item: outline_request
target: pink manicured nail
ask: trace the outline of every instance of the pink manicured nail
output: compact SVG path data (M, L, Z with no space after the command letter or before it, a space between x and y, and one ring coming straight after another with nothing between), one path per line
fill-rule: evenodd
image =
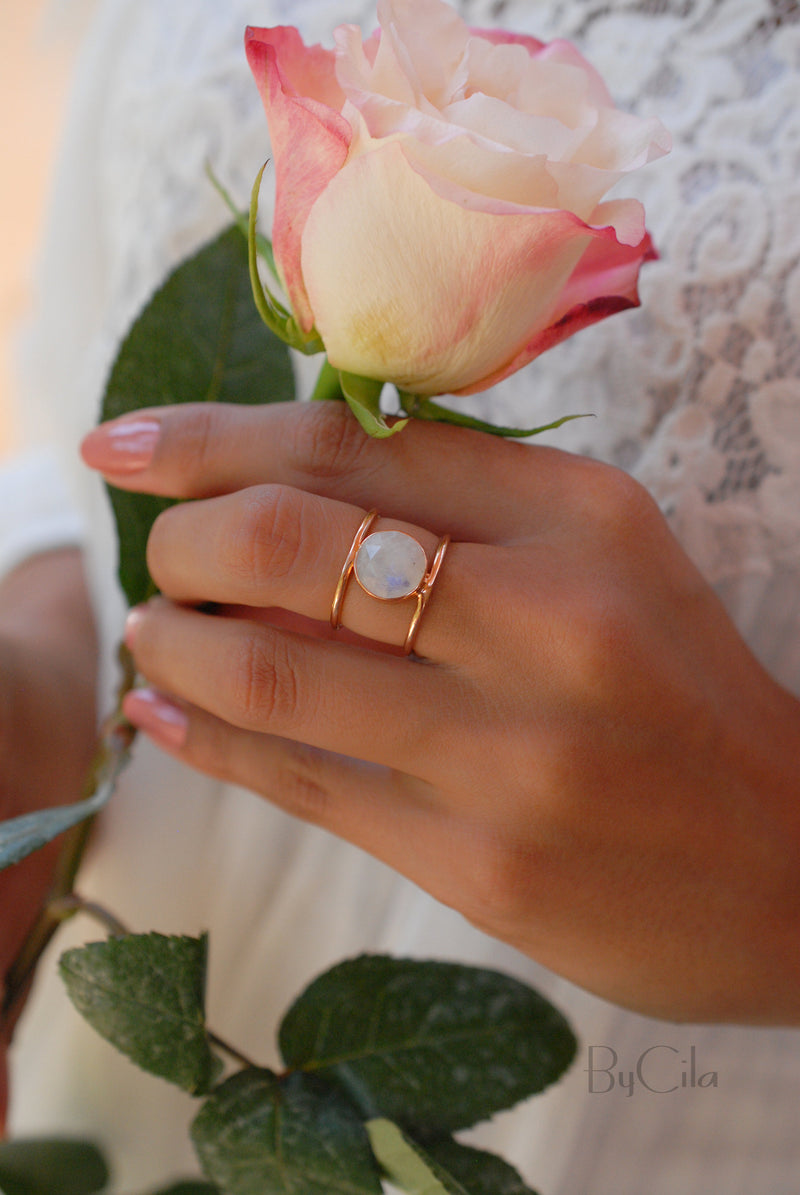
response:
M144 617L144 609L141 605L131 609L126 618L123 639L126 647L131 651L133 651L138 628Z
M151 461L160 433L160 425L157 420L145 417L133 417L118 420L96 428L85 437L81 447L82 456L87 465L102 472L119 473L133 473L144 469Z
M186 741L188 726L188 718L185 712L162 694L152 689L143 688L133 690L125 696L123 703L123 712L132 724L163 745L180 748Z

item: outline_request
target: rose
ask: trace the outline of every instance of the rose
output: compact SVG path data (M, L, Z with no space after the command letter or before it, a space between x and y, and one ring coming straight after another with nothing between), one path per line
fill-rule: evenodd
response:
M379 30L365 42L354 25L335 30L335 50L305 46L295 28L247 29L247 54L267 112L276 171L276 205L273 231L276 265L302 331L317 330L334 368L388 382L414 394L472 393L495 383L580 328L638 303L638 268L654 254L640 203L631 199L601 200L623 174L668 151L669 137L659 121L639 119L615 109L603 81L572 45L562 40L545 45L526 35L471 29L442 0L378 0Z

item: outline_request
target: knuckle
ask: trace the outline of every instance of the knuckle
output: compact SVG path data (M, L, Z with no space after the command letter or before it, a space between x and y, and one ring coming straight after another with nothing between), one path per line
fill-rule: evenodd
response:
M258 753L248 754L245 759L230 749L230 744L212 735L196 736L192 743L189 761L199 770L227 782L241 785L260 794L295 817L310 823L327 826L334 820L337 810L326 753L302 744L283 739L277 753L269 754L269 766L264 766L264 758Z
M521 916L527 916L534 896L534 890L540 870L534 851L525 843L499 832L495 835L483 835L471 855L468 881L469 897L464 912L472 923L485 931L496 933L503 927L517 925Z
M325 754L301 744L289 743L278 775L273 778L273 787L279 801L293 816L310 823L327 826L332 822L335 810Z
M623 470L603 465L597 465L589 495L594 523L602 531L614 538L625 540L636 534L638 530L649 524L657 510L655 502L643 486Z
M277 636L259 633L255 629L244 637L233 662L232 677L232 699L234 708L242 725L249 728L279 731L295 724L300 710L300 696L295 663L284 640Z
M598 589L595 593L585 592L579 601L563 612L563 621L558 637L560 641L559 654L565 669L563 673L573 698L586 713L597 713L598 709L608 705L621 685L624 690L626 669L632 658L635 634L632 619L617 595Z
M186 408L165 418L162 425L166 434L171 468L175 475L178 497L191 497L206 496L213 492L204 482L206 478L214 476L217 470L221 438L221 422L227 414L214 404L192 404L190 408Z
M253 487L236 498L239 506L236 526L223 545L225 564L237 578L256 591L271 581L288 576L296 566L302 543L300 509L291 492L279 486Z
M341 477L348 478L365 467L370 441L343 402L298 405L288 445L289 460L296 471L314 480L335 480Z

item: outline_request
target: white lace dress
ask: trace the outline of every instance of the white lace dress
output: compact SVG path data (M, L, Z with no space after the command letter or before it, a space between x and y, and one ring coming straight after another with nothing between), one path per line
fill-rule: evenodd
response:
M581 333L473 405L499 422L544 420L568 410L593 410L599 418L562 428L554 442L623 464L651 487L687 549L720 592L752 647L785 685L800 693L800 84L800 10L792 0L464 0L469 22L574 39L605 76L619 103L661 117L675 136L674 153L633 180L662 256L642 274L643 307ZM321 968L353 952L382 950L483 962L523 976L545 990L573 1019L583 1047L571 1075L551 1092L481 1131L480 1138L509 1156L545 1195L795 1195L800 1183L800 1033L666 1025L619 1011L571 987L478 932L360 852L291 820L254 796L186 772L142 742L87 865L83 886L137 929L211 933L210 1021L219 1032L267 1064L275 1059L272 1028L291 996ZM94 422L104 375L121 333L169 266L219 228L227 217L203 176L206 158L242 201L265 154L265 120L241 50L244 24L297 23L308 39L327 38L334 24L373 17L362 0L103 0L94 13L79 69L43 261L42 299L26 348L32 436L55 439L92 528L92 576L110 658L124 612L113 582L113 536L100 485L75 465L78 438ZM81 1024L59 989L50 955L16 1047L14 1130L89 1133L107 1144L116 1162L119 1190L134 1193L194 1166L185 1131L193 1102L134 1069ZM641 1070L650 1087L619 1085L651 1046ZM58 946L88 934L76 921Z

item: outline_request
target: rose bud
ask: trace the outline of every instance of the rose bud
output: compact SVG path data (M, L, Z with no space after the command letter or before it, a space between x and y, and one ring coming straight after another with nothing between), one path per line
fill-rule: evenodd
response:
M526 35L471 29L442 0L379 0L379 30L365 41L355 25L336 29L334 50L306 46L294 27L247 30L247 55L266 109L275 164L276 200L273 234L276 262L298 324L305 333L315 328L335 369L390 382L412 394L472 393L496 383L580 328L638 303L638 272L643 261L655 256L638 200L602 198L622 175L667 152L670 138L658 119L640 119L616 109L600 76L568 41L544 44Z

